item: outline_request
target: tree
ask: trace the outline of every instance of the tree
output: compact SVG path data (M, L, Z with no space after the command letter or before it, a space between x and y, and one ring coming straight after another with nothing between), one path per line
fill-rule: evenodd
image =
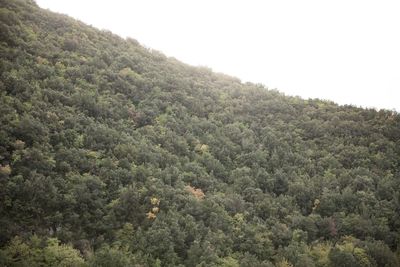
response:
M9 244L1 251L0 258L0 262L5 266L61 266L65 267L72 266L85 266L84 260L80 255L79 251L73 249L70 245L62 244L55 238L50 238L46 240L42 240L38 237L34 235L29 240L25 241L22 238L18 237L13 238Z

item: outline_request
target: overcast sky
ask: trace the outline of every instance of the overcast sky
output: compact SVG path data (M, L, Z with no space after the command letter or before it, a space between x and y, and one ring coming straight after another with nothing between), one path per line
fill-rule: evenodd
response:
M144 45L155 49L189 64L207 66L214 70L238 77L243 81L261 83L272 89L277 89L289 95L298 95L304 98L316 98L327 99L343 104L400 110L400 1L375 0L337 0L333 1L315 0L278 0L274 1L258 0L145 0L139 1L129 0L36 0L39 6L71 16L101 29L107 29L123 37L132 37Z

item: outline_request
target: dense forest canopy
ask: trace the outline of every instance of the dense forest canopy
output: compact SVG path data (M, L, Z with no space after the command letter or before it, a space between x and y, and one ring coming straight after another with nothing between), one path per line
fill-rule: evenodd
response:
M0 266L278 266L312 267L327 266L400 266L400 116L395 112L336 105L332 102L289 97L260 85L242 82L236 78L214 73L206 68L192 67L142 46L133 39L125 40L109 32L96 29L66 16L40 9L32 0L0 0Z

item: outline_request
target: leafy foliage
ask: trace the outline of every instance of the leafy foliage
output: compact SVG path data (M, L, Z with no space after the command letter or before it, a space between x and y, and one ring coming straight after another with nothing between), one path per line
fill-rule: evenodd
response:
M307 100L287 96L258 84L242 83L236 78L214 73L206 68L188 66L153 50L146 49L133 39L125 40L109 32L98 30L68 17L42 10L29 0L0 1L0 266L319 266L399 266L400 218L400 116L394 111L365 109L318 100Z

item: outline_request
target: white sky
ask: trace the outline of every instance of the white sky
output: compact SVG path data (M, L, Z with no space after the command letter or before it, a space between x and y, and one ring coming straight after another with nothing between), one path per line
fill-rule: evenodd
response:
M243 81L262 83L271 89L275 88L289 95L298 95L304 98L318 98L332 100L340 104L353 104L359 106L400 110L400 0L337 0L333 1L319 0L277 0L273 1L261 0L128 0L36 0L39 6L71 16L101 29L107 29L123 37L132 37L144 45L155 49L189 64L207 66L214 70L238 77Z

